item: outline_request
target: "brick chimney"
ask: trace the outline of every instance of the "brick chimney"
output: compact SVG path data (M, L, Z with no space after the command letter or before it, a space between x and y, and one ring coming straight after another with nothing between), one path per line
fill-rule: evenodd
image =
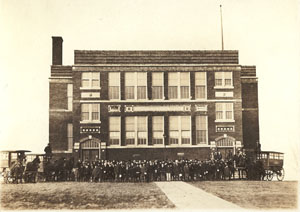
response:
M53 36L52 39L52 65L62 65L62 45L63 41L62 37L57 37Z

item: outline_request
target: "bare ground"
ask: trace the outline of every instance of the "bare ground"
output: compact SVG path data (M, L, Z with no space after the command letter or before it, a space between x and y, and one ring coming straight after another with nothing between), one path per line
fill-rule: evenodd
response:
M191 184L223 199L238 205L244 208L253 209L296 209L298 204L297 202L298 200L298 181L285 181L281 182L267 181L204 181L202 182L191 182Z
M143 208L147 209L152 208L173 208L174 206L157 186L153 183L106 183L63 182L59 183L49 183L27 184L1 184L1 209L13 209L17 210L24 209L139 209Z

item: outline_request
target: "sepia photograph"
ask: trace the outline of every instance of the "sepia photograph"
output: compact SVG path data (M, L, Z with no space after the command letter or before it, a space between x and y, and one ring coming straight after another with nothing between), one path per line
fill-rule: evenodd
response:
M249 1L227 0L152 0L52 0L0 0L0 93L1 97L0 158L0 211L45 210L151 211L270 210L281 210L298 211L300 163L300 0L255 0Z

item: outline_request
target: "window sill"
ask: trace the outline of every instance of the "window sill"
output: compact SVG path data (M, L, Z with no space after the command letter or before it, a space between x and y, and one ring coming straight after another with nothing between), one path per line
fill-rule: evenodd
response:
M220 123L224 122L229 123L235 123L235 120L215 120L216 123Z
M80 87L80 90L101 90L101 87Z
M102 122L100 121L80 121L80 124L99 124Z
M234 89L234 86L214 86L214 89Z

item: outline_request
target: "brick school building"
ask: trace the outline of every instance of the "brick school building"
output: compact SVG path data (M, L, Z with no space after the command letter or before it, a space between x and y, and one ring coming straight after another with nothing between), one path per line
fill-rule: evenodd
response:
M108 51L74 50L74 65L62 65L63 38L59 37L52 37L53 49L52 56L51 75L49 79L50 92L49 119L49 141L56 156L74 157L84 160L106 159L113 160L154 159L178 159L182 158L203 160L209 158L212 152L220 151L225 159L228 154L235 153L242 149L248 152L254 152L259 144L258 98L257 87L256 66L240 66L238 51L234 50L208 50L160 51Z

